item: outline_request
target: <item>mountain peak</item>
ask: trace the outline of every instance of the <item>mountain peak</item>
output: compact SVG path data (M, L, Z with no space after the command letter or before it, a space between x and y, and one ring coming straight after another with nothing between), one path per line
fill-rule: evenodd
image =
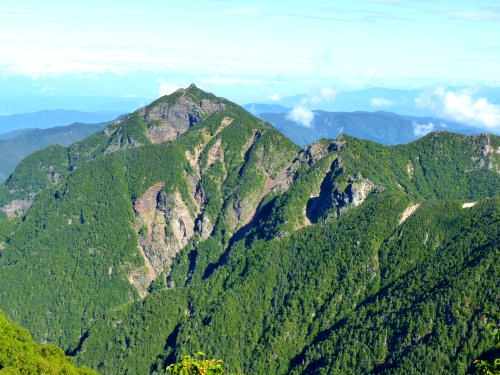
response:
M189 91L204 91L200 89L193 83L192 83L186 88L180 87L170 94L165 95L162 97L167 97L174 94L179 93L185 93Z
M187 89L179 89L170 95L164 96L138 111L139 115L147 124L148 135L153 143L160 143L168 140L172 140L184 133L191 127L202 119L211 114L225 109L226 105L225 101L217 97L198 88L195 84L191 84Z

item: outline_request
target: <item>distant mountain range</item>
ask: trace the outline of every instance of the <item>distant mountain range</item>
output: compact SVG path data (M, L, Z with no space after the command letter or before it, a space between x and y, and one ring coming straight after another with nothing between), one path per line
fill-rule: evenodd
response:
M95 132L104 128L107 123L93 124L89 124L76 123L66 126L58 126L46 129L24 129L14 131L0 135L0 181L5 180L12 172L18 163L25 157L31 153L53 144L57 144L67 146L82 139ZM37 117L33 115L34 120Z
M283 113L258 113L257 116L270 123L298 145L304 146L322 138L334 138L342 134L347 134L359 138L374 141L386 145L404 144L415 140L432 131L450 131L466 135L484 133L484 129L475 128L431 117L404 116L389 112L329 112L317 110L311 112L314 116L309 127L290 119L288 112ZM253 108L270 109L263 106Z
M85 112L74 110L46 110L41 111L8 115L0 116L0 139L5 139L4 134L14 131L31 128L44 129L59 126L64 126L78 122L81 123L101 123L113 120L124 113L115 111Z
M436 113L426 100L439 98L435 97L437 88L417 89L393 89L380 87L367 89L336 91L332 89L320 89L312 92L283 97L271 102L261 101L244 105L245 108L253 113L276 112L275 110L262 111L262 104L270 109L289 108L304 105L311 109L339 112L365 111L369 112L383 110L411 116L427 116L436 117ZM447 87L442 90L458 93L464 93L473 98L485 98L490 103L500 104L500 87L484 87L471 90L463 87ZM253 112L250 107L258 108L258 112Z
M273 125L296 144L302 146L312 143L322 138L334 138L343 133L363 139L371 140L385 145L404 144L415 140L432 131L450 131L466 135L485 132L481 129L469 127L461 124L431 117L406 116L384 111L372 112L330 112L319 110L311 111L313 117L309 127L290 119L288 114L292 109L276 104L253 103L245 106L248 111ZM69 145L104 127L102 121L114 118L118 114L110 112L87 113L87 112L59 110L57 111L47 111L7 116L0 116L0 131L11 129L10 132L0 133L0 181L5 180L21 159L30 153L52 144ZM96 125L73 124L67 127L56 126L74 120L89 122L102 122ZM30 129L12 130L32 126L50 129Z

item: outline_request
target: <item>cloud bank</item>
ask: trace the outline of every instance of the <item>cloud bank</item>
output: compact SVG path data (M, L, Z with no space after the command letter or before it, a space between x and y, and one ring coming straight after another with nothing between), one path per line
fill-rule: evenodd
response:
M377 107L390 106L394 104L395 103L391 100L381 97L375 97L377 98L372 98L370 101L370 105L373 107Z
M312 91L301 100L300 104L296 106L287 114L286 118L300 125L308 128L312 128L312 122L314 118L314 114L308 107L316 105L323 102L333 101L335 99L337 92L333 88L329 87L325 87Z
M439 87L430 94L422 95L415 100L416 106L428 108L440 116L458 122L473 126L477 126L498 132L500 132L500 105L491 103L485 98L475 98L471 90L463 90L457 91L447 90L441 87Z
M312 92L307 100L311 102L312 104L316 104L327 101L331 101L335 99L336 94L335 90L329 87L325 87L313 92Z
M157 82L159 85L158 92L158 96L160 97L162 96L171 94L176 91L179 87L174 84L167 82L162 79L158 79Z
M304 106L301 105L294 108L287 114L286 118L300 125L309 128L313 127L312 126L312 122L314 118L314 113L310 110Z
M413 120L412 124L414 131L414 135L420 137L425 135L433 131L435 127L433 123L431 122L430 122L426 124L420 124L414 121Z

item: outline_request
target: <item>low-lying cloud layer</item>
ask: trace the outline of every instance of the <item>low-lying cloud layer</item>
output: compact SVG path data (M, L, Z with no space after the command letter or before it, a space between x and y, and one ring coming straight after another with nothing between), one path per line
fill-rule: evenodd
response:
M500 133L500 105L491 103L485 98L475 98L471 90L463 90L457 91L447 90L441 87L439 87L430 94L422 95L415 100L417 106L428 108L432 110L438 115L447 119L470 125L486 128Z
M394 104L395 103L391 100L381 97L375 97L370 100L370 105L373 107L377 107L390 106Z
M320 103L333 101L335 99L337 92L333 88L329 87L325 87L317 90L312 91L305 97L301 100L300 104L294 107L287 115L287 119L291 120L300 125L308 128L312 127L312 123L314 118L314 113L309 108L310 106L314 106Z
M310 110L304 106L301 105L294 108L287 114L286 118L296 123L305 127L310 128L312 127L312 122L314 118L314 113Z
M311 102L313 104L318 104L322 102L329 101L333 101L335 98L336 94L337 94L335 90L329 87L325 87L313 92L312 92L307 100Z
M434 124L431 122L422 124L418 123L415 121L413 121L412 124L414 131L414 135L420 137L425 135L433 131L435 128Z

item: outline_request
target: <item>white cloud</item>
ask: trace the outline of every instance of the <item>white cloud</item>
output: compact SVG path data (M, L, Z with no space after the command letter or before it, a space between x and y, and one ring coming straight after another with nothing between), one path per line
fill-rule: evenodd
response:
M275 102L281 101L282 98L281 95L280 95L276 93L272 94L271 94L269 98L272 101L277 101Z
M316 104L327 101L331 101L335 99L336 94L335 90L329 87L325 87L313 92L312 92L309 98L308 99L312 104Z
M157 82L159 83L158 96L159 97L166 95L168 95L176 91L179 87L175 85L165 81L162 79L158 79Z
M414 100L417 106L429 108L444 118L462 123L481 127L496 131L500 131L500 105L491 103L485 98L474 98L472 90L461 90L457 92L438 87L430 94L422 95Z
M420 124L414 121L413 120L412 125L414 129L414 135L417 136L423 136L433 131L435 127L433 123L431 122L430 122L426 124Z
M390 106L394 104L393 101L390 100L382 97L375 97L370 100L370 105L373 107L375 107Z
M35 78L46 75L63 74L112 73L123 73L135 70L139 63L145 70L156 71L176 71L176 64L168 57L146 52L142 54L135 50L113 49L70 47L63 49L54 46L46 45L34 46L30 44L23 44L23 48L11 49L9 54L2 56L0 67L3 71L12 74L23 74Z
M300 105L300 106L295 107L287 114L286 118L300 125L309 128L313 127L312 126L312 122L314 118L314 113L310 110L304 106Z

